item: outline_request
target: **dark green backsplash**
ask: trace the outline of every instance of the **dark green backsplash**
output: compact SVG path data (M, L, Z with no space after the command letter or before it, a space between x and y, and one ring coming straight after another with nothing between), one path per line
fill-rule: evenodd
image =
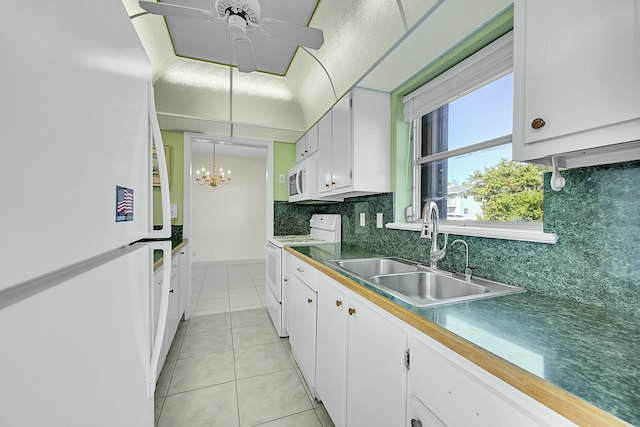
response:
M545 232L556 233L560 239L556 245L450 235L449 243L458 238L465 240L469 246L470 265L477 276L523 287L528 290L570 299L640 316L640 161L562 171L567 183L561 192L552 191L549 184L550 174L545 174L544 207L545 216L544 225ZM371 251L427 263L429 258L430 240L420 240L417 232L376 228L376 213L383 212L385 223L393 221L393 193L355 198L337 204L313 206L275 202L274 234L301 234L310 232L308 221L313 213L340 213L342 218L342 242ZM446 258L439 264L442 269L461 272L464 268L464 245L457 245L448 249ZM359 227L359 216L362 211L366 213L366 227Z

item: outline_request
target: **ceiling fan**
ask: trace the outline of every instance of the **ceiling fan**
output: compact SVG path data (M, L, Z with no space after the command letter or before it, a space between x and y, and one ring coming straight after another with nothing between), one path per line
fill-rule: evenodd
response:
M210 10L188 7L174 4L139 1L140 6L149 13L154 14L175 17L215 21L223 20L227 24L236 60L237 67L240 72L250 73L257 70L251 41L246 35L247 31L258 30L262 35L294 44L318 50L324 42L323 32L319 29L305 26L270 18L260 18L261 8L258 0L215 0L215 12Z

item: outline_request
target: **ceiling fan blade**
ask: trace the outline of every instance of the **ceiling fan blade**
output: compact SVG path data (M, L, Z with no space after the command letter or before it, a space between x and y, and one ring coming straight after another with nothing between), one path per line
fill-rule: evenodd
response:
M257 65L256 65L251 43L251 41L247 38L234 38L232 43L236 59L236 63L237 67L240 72L249 73L257 70Z
M324 38L322 30L316 28L308 27L283 21L268 18L261 21L267 34L272 37L290 43L318 50L324 43Z
M172 17L176 17L194 19L214 20L218 18L217 15L212 12L207 10L182 6L166 3L160 3L144 1L139 1L140 6L149 13L158 15L162 15Z

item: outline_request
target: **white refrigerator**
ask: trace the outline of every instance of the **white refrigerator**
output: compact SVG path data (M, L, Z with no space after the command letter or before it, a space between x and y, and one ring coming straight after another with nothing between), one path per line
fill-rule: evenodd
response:
M0 218L2 226L0 254L0 427L153 426L155 378L167 313L170 266L165 264L159 327L153 330L152 285L154 248L164 250L164 260L170 263L170 232L168 182L160 133L155 111L150 61L120 0L98 1L74 0L63 2L9 2L0 15L0 38L3 42L0 100ZM152 206L152 151L155 146L162 193L163 230L153 231Z

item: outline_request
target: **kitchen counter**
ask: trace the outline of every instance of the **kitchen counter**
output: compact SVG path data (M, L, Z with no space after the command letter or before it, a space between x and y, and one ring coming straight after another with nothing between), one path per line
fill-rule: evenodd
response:
M154 271L161 267L162 265L162 251L154 251ZM172 256L176 254L178 252L188 243L188 239L184 239L178 244L173 246L172 251Z
M530 292L431 308L419 308L413 307L327 264L327 260L372 257L381 255L346 246L336 250L335 246L316 245L289 247L285 249L313 265L321 271L416 328L579 425L626 425L616 418L640 426L640 318L618 313L572 301Z

